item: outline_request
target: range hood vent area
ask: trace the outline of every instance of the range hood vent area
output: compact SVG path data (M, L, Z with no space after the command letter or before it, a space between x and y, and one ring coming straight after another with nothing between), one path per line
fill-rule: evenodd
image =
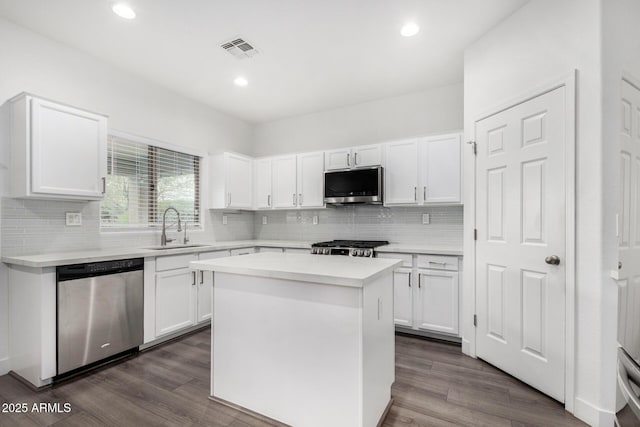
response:
M241 37L236 37L232 39L221 44L220 46L236 58L241 59L250 58L258 54L259 52L257 49L243 38Z

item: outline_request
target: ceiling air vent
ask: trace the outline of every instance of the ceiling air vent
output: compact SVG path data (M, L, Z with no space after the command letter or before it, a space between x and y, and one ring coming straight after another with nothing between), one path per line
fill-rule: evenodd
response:
M238 37L221 44L221 47L238 59L250 58L260 53L252 45L242 38Z

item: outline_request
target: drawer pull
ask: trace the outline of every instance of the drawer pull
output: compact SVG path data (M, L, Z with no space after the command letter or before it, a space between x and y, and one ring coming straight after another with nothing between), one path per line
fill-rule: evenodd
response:
M432 264L445 266L448 264L446 262L436 261L428 261L429 264Z

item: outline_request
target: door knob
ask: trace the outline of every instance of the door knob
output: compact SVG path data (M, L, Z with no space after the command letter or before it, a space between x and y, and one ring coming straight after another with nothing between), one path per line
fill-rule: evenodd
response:
M545 262L548 264L553 265L559 265L560 263L560 259L557 255L553 255L545 258Z

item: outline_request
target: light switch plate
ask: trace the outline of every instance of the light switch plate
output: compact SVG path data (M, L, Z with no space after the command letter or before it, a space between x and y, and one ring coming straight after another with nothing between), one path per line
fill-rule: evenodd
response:
M430 224L430 214L422 214L422 223L425 224Z
M223 225L227 225L228 220L227 219L227 215L223 215L222 218L222 223Z
M82 224L82 214L79 212L66 212L66 226L81 226Z
M263 215L262 219L262 223L263 225L267 225L268 221L267 216L265 215Z
M313 218L312 219L313 225L317 225L318 223L318 215L313 215Z

